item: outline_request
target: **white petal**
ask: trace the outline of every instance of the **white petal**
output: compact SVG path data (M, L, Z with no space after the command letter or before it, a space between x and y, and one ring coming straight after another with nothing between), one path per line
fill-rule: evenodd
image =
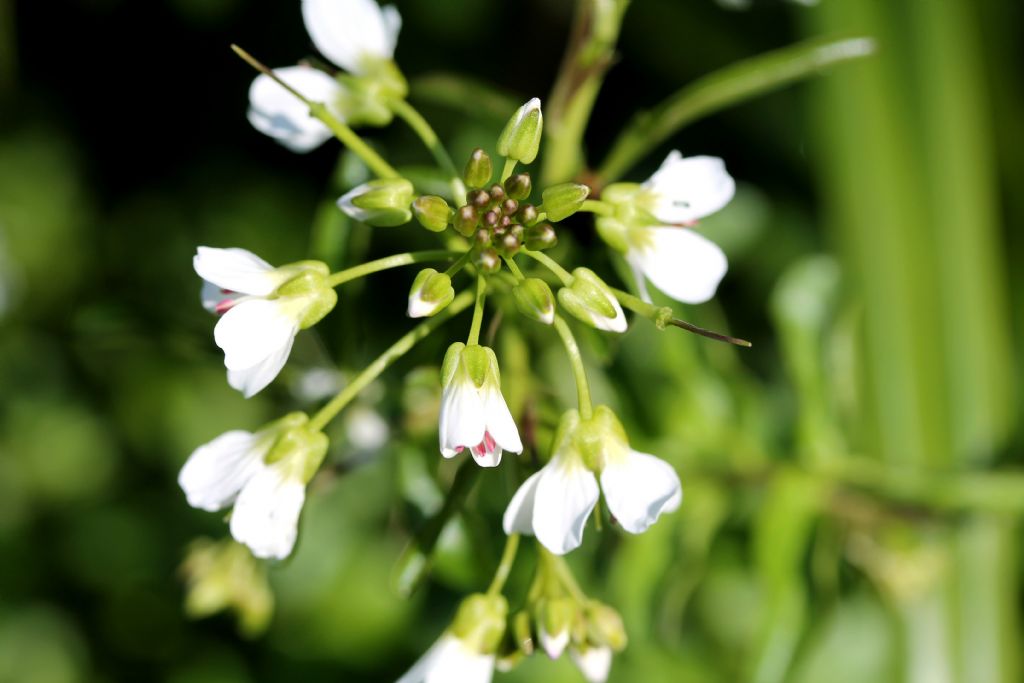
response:
M215 248L199 246L193 260L194 270L202 279L218 287L237 293L260 296L266 296L274 292L287 276L279 273L269 264L247 250L238 248Z
M297 536L297 527L305 495L305 485L286 471L287 464L278 464L262 467L240 491L231 517L230 528L232 536L239 542L247 545L255 556L261 558L283 559L291 553Z
M486 431L482 442L470 450L471 455L478 466L489 468L497 467L500 463L503 452L502 448L497 444L489 433Z
M591 647L581 652L574 648L570 650L572 659L588 683L604 683L609 675L612 661L612 650L607 647Z
M425 672L424 683L489 683L493 675L495 656L491 654L487 655L476 653L459 639L451 635L444 635L438 642L438 649L432 658L431 665Z
M457 378L444 390L440 412L439 427L440 448L444 457L452 457L457 453L459 448L471 448L483 442L485 431L484 404L478 391L471 381Z
M254 79L249 91L249 101L248 120L258 131L267 135L294 152L303 153L317 148L333 135L325 124L310 115L309 108L300 100L268 76L261 74ZM317 69L305 65L275 69L275 75L310 100L332 107L341 95L341 85L329 75Z
M539 637L540 643L550 659L554 660L559 658L569 643L570 635L568 629L564 629L556 635L551 635L542 627L539 632Z
M204 281L201 290L200 296L202 305L209 312L215 314L223 314L239 301L239 300L248 296L222 288L210 282Z
M437 302L426 302L421 295L421 291L417 291L410 295L408 299L407 316L411 318L419 318L431 316L437 310Z
M632 259L628 253L626 260L630 267L634 276L638 293L641 299L647 303L653 303L646 284L646 279L636 257Z
M402 21L401 16L397 8L393 5L385 5L381 10L387 38L388 42L388 55L393 57L394 51L397 45L398 36L402 26Z
M601 330L620 333L624 333L628 329L628 324L623 310L615 297L609 297L608 300L615 310L616 314L614 318L610 318L594 314L592 316L592 321L595 327Z
M432 669L438 656L444 649L447 644L446 639L454 637L446 633L432 645L396 683L422 683L426 680L427 672Z
M294 340L293 335L285 345L256 365L242 370L227 370L227 379L230 386L235 389L242 392L245 398L250 398L270 384L278 375L288 359Z
M518 454L522 452L523 446L514 420L501 392L496 388L485 388L484 393L484 403L485 421L487 430L501 448Z
M234 306L219 320L214 330L215 343L225 352L225 366L231 370L246 370L252 368L278 353L291 342L298 330L298 320L289 313L290 307L283 305L281 300L249 299Z
M339 198L336 203L339 208L347 215L356 221L365 222L378 212L360 208L353 203L353 199L362 195L372 190L375 187L369 183L364 183L351 189Z
M681 495L681 487L678 476L672 466L655 456L630 450L624 458L609 458L600 476L601 486L609 509L624 530L636 534L645 531L674 500Z
M305 26L318 50L335 64L355 74L361 74L366 66L366 59L389 59L393 57L400 21L397 17L397 10L391 9L385 14L374 0L302 0L302 10Z
M543 469L530 476L517 490L507 507L503 517L503 528L506 534L518 533L529 535L534 535L533 522L533 516L537 486L543 471Z
M699 156L684 159L678 151L673 151L665 160L659 170L644 183L644 187L653 192L656 198L652 212L658 219L667 223L682 223L694 221L716 212L729 203L735 193L735 182L726 170L723 160L717 157Z
M635 262L640 269L655 286L669 296L681 302L695 304L703 303L713 297L728 268L726 256L717 245L691 229L661 226L643 229L649 241L628 252L627 259Z
M597 481L593 474L577 461L563 461L556 456L543 470L536 487L532 526L537 539L551 552L562 555L578 547L581 543L585 524L598 499L599 493Z
M178 482L185 493L190 506L208 511L220 510L231 504L241 489L262 466L262 460L267 447L259 448L260 441L253 433L234 429L195 449L180 471Z

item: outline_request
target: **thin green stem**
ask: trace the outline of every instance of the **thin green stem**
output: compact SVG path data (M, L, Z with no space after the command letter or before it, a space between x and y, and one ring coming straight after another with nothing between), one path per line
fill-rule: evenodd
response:
M308 427L311 431L321 430L367 386L392 364L408 352L420 341L428 336L442 324L467 308L472 302L472 295L468 292L463 292L456 297L449 306L436 316L420 324L399 339L361 372L330 401L326 404L311 418Z
M563 557L555 555L546 549L538 542L537 544L539 555L542 560L562 585L574 599L581 603L585 603L588 598L578 584L571 570Z
M590 418L593 413L589 386L581 353L572 332L564 318L559 315L555 315L554 326L562 341L571 363L577 388L578 400L580 416L585 420Z
M504 256L503 259L517 281L521 281L525 280L525 277L512 257Z
M401 175L350 128L334 116L324 104L311 100L278 77L273 71L238 45L232 44L231 49L252 67L270 78L309 107L311 115L326 125L340 142L363 160L375 175L381 178L397 178Z
M516 532L507 537L501 559L491 583L487 591L488 596L496 596L500 593L506 582L516 557L518 549L520 537Z
M574 280L573 276L558 263L542 252L538 251L523 249L522 252L540 263L546 267L560 279L564 286L568 287L571 286Z
M752 344L748 341L706 329L674 317L674 313L671 308L646 302L639 298L622 290L610 288L622 306L636 313L653 321L660 330L670 325L704 337L746 348L750 348Z
M484 309L487 285L485 277L480 273L477 280L477 286L475 304L471 326L467 341L467 345L474 345L478 344Z
M471 258L471 251L467 249L445 272L446 276L453 277L464 268Z
M411 264L430 261L437 261L449 259L459 256L459 252L444 250L429 250L417 252L409 252L393 255L365 263L334 273L327 278L329 286L334 287L376 272Z
M514 159L506 159L503 168L500 180L501 183L504 183L512 174L518 162Z
M433 156L440 167L450 178L450 183L456 205L463 206L466 202L466 188L452 159L429 123L417 110L404 99L395 99L390 102L391 110L406 122L418 136Z
M589 212L605 216L609 216L614 215L615 211L614 207L600 200L585 200L579 210L582 212Z

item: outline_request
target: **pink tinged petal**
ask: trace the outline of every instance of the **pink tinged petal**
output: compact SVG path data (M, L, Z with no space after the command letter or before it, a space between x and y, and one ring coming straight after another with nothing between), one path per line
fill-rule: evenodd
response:
M478 391L469 380L457 379L444 390L440 413L439 428L440 449L444 457L451 458L463 448L471 448L481 443L484 439L485 430L484 411L484 404Z
M672 466L655 456L630 450L623 458L609 458L600 476L601 486L609 509L623 529L634 534L641 533L657 520L662 512L667 512L673 503L681 502L681 487L678 476Z
M604 683L609 676L612 660L612 650L607 647L592 647L582 651L573 648L569 651L574 662L588 683Z
M485 420L488 432L502 449L515 453L522 453L523 445L514 420L501 392L495 388L484 389L484 404Z
M599 497L599 490L595 476L581 464L576 462L563 462L557 457L544 467L535 492L532 526L537 539L551 552L561 556L581 545L585 524Z
M255 435L247 431L232 430L195 449L179 473L178 482L185 494L190 506L211 512L225 508L232 503L242 488L261 467L266 447L260 447L259 441Z
M254 79L249 91L249 106L247 117L253 127L294 152L303 153L313 150L332 137L332 133L326 125L310 115L309 107L267 75L261 74ZM327 105L337 115L334 104L340 99L341 85L329 75L317 69L307 66L293 66L273 70L276 76L310 100Z
M503 516L503 529L506 534L518 533L529 535L534 535L533 522L534 510L537 488L543 469L530 476L518 489L511 500Z
M568 630L561 630L558 634L554 635L549 634L545 629L541 628L539 634L540 644L550 659L554 660L559 658L569 643L570 635Z
M279 353L281 349L289 345L298 331L298 321L279 300L249 299L234 306L221 317L214 329L214 341L225 352L225 366L230 370L246 370Z
M305 496L305 485L298 479L289 475L281 464L267 466L263 465L242 489L238 496L231 516L230 529L232 536L239 542L247 545L256 557L267 559L283 559L291 553L297 536L297 527Z
M199 246L193 260L194 270L202 279L222 289L237 293L258 296L266 296L272 294L283 282L287 276L283 276L272 266L247 250L236 248L223 249Z
M735 194L735 182L727 172L723 160L717 157L701 156L685 158L677 151L672 151L658 171L643 185L658 197L652 212L658 219L667 223L685 223L697 220L716 212L728 204Z
M495 658L493 654L480 654L472 650L461 640L447 633L438 642L437 649L432 657L430 665L424 673L423 683L488 683L492 680Z
M247 296L233 291L222 288L210 282L204 281L201 291L201 302L204 308L209 312L216 315L222 315L239 301Z
M495 467L500 464L502 453L503 452L489 432L485 432L482 442L471 449L471 453L474 457L474 461L481 467Z
M365 69L367 59L389 59L393 57L400 20L394 7L385 12L372 0L302 0L302 11L304 22L316 48L336 65L355 74L360 74Z
M705 302L713 297L728 268L726 256L717 245L691 229L671 227L652 227L643 229L649 240L641 246L630 250L627 258L636 264L648 279L659 289L669 296L684 303L697 304Z
M285 345L256 365L242 370L227 370L227 379L230 386L235 389L242 392L245 398L250 398L270 384L278 375L288 359L294 340L294 335Z

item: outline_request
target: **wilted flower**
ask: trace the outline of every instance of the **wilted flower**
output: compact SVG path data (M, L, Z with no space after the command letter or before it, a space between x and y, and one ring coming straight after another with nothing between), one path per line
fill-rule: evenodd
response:
M696 221L720 210L731 200L735 192L735 183L720 158L702 156L683 158L678 151L672 151L658 171L641 185L624 183L608 186L602 200L617 207L616 215L598 218L597 224L600 233L610 244L624 252L637 277L639 285L646 298L645 277L670 297L686 303L703 303L713 296L728 267L727 260L720 247L690 228Z
M390 120L390 113L375 100L378 95L404 96L405 83L392 61L402 18L393 6L380 7L372 0L302 0L302 12L305 26L318 50L332 62L355 76L335 78L319 69L306 66L287 67L273 70L276 76L312 101L322 103L340 120L360 119L364 122L383 126ZM261 74L254 80L249 93L250 106L248 117L254 127L295 152L307 152L317 147L333 135L325 124L309 115L308 107L268 76ZM373 83L368 87L359 77L369 78Z
M305 426L309 419L304 413L292 413L254 433L241 430L229 431L196 449L182 468L178 480L191 506L208 511L216 511L234 505L229 528L235 540L248 546L254 555L261 558L282 559L290 554L296 539L298 521L305 498L305 487L326 454L328 439L320 432L310 432Z
M445 358L442 373L443 392L439 423L440 450L444 457L450 458L468 448L477 463L484 467L496 467L500 462L503 450L521 454L523 446L513 418L501 393L498 363L493 351L487 347L455 343L450 346Z
M277 376L287 359L297 332L318 322L333 308L337 300L336 292L324 281L330 270L322 262L306 261L275 268L245 249L221 249L200 246L193 260L194 270L205 282L202 292L202 304L210 311L221 316L214 330L215 343L224 351L229 384L250 397L264 388Z
M621 424L609 408L600 405L590 420L582 421L576 411L568 411L563 417L556 433L550 461L525 481L514 496L505 512L503 524L506 533L533 534L551 552L562 555L581 545L584 526L599 497L598 476L609 510L625 531L636 534L645 531L662 513L675 510L681 502L681 488L678 477L670 465L654 456L631 449Z

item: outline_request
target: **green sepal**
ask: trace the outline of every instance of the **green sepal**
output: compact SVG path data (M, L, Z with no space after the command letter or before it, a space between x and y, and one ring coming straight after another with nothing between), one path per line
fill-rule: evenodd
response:
M519 312L527 318L549 325L553 324L555 311L554 295L546 282L537 278L528 278L514 286L512 292Z
M577 212L590 194L590 188L586 185L570 182L566 182L546 188L542 193L542 205L549 221L557 222L566 219Z
M513 160L528 164L536 158L539 148L543 127L543 120L539 98L533 98L518 109L509 120L500 135L497 144L497 150L499 154Z
M473 651L479 654L491 654L497 651L505 634L508 611L508 602L502 595L489 595L478 593L469 596L463 600L449 631Z

